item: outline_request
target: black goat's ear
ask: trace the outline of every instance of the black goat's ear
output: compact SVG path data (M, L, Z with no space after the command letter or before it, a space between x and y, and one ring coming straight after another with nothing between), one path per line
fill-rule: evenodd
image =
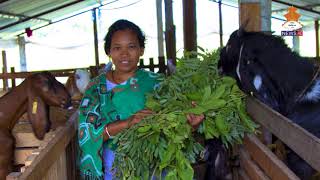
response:
M246 33L245 28L246 30L246 28L249 23L249 19L248 19L246 20L245 20L243 24L241 24L237 33L238 37L243 37Z
M46 133L50 128L50 123L48 117L48 108L49 108L40 97L34 95L34 93L30 92L28 92L28 96L27 111L29 121L31 122L33 131L36 137L41 140L43 139Z
M269 35L271 35L276 32L274 31L261 31L261 33Z

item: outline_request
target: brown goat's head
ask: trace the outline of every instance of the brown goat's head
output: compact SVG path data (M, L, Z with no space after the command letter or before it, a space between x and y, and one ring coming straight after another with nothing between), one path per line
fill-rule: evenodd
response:
M50 126L51 124L49 120L49 114L48 110L49 106L57 106L65 108L71 106L71 99L69 94L65 87L59 82L55 78L51 73L47 72L40 72L42 73L37 73L30 76L26 79L28 86L27 90L28 100L28 116L33 128L34 133L38 139L43 139L46 132L50 131Z

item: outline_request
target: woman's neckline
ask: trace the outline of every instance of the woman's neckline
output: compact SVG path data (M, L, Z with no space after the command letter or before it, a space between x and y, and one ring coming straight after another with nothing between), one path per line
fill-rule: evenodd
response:
M139 69L137 69L132 76L131 76L125 80L123 81L118 81L116 80L115 71L113 70L111 70L111 75L110 78L111 76L111 81L116 84L119 85L124 84L122 83L126 82L131 78L135 76L136 76L136 74L138 70Z

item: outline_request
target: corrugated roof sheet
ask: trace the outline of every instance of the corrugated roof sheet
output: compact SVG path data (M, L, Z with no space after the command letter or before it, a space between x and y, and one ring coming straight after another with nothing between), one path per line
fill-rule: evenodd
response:
M115 2L118 0L0 0L0 38L4 39L24 32L26 28L32 27L33 28L39 27L53 22L64 17L83 11L88 10L88 8L98 7L102 4L106 4ZM289 6L293 5L299 8L299 13L302 15L300 19L302 21L312 21L320 19L320 0L273 0L272 7L272 15L276 17L284 19L283 15ZM238 5L238 0L222 0L222 2L232 3ZM212 0L217 1L219 0Z
M32 27L32 28L53 22L60 18L87 10L90 8L97 7L106 2L107 1L97 0L8 0L3 2L0 1L0 38L4 38L19 34L25 31L26 28Z

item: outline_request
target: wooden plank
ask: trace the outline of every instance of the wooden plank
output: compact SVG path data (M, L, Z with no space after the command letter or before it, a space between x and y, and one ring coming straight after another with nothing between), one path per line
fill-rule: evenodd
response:
M11 172L8 176L7 174L6 180L17 180L18 178L21 174L21 172Z
M35 148L17 148L19 149L15 149L14 154L14 164L16 165L20 164L24 164L27 158L27 157L31 155L33 150L37 149Z
M24 163L26 167L27 166L30 166L35 159L38 155L39 154L35 154L31 153L26 159Z
M313 167L316 170L320 171L320 139L319 139L299 126L277 112L273 110L259 101L251 97L249 97L246 104L247 106L247 111L251 117L263 126L267 128L274 134L282 141L286 144Z
M167 59L171 59L174 65L175 63L176 65L176 29L173 22L173 5L172 0L164 0L165 14L165 41L166 53Z
M35 180L42 179L50 168L57 160L61 154L65 152L65 149L67 145L68 145L72 138L74 138L76 134L76 130L77 126L76 125L78 116L78 112L75 112L64 127L62 128L57 129L57 134L56 132L55 136L45 148L41 150L40 154L37 157L33 162L25 171L19 178L24 179L31 180Z
M47 140L53 133L52 131L46 134L44 140L42 140L42 141L36 138L34 134L32 129L31 124L27 123L19 123L14 126L12 133L15 138L16 143L15 146L16 148L23 147L36 147L40 146L41 142Z
M240 5L240 12L239 10L240 22L241 26L244 26L245 30L248 31L260 31L261 29L261 23L260 6L260 2L241 2Z
M77 158L77 155L79 146L78 141L78 136L74 136L76 137L72 139L68 145L66 149L66 153L67 171L67 179L70 180L76 180L78 179L77 170L77 164L76 164L78 156Z
M247 135L244 140L244 145L246 149L251 156L251 157L259 166L271 179L291 180L300 179L281 161L264 145L260 142L256 136L252 135Z
M16 142L15 146L18 147L35 147L40 145L41 141L35 137L35 136L32 129L31 124L27 123L23 123L19 124L19 123L14 126L12 133L15 138Z
M11 88L16 87L16 82L14 77L12 80L11 78L11 87L13 87ZM11 69L11 73L15 73L15 68L13 67L9 68Z
M6 51L2 50L2 65L3 65L2 69L2 73L7 73L7 60ZM8 81L7 79L3 79L3 88L6 92L8 89Z
M50 167L48 171L44 177L41 179L46 180L67 180L67 170L66 161L66 157L65 153L62 153L56 162L52 165Z
M158 57L159 61L159 73L165 73L166 71L165 59L162 55L162 57Z
M196 23L197 25L196 16L196 0L182 0L183 12L183 24L184 46L184 50L187 51L197 51L197 28Z
M0 75L0 79L11 79L15 78L13 79L20 78L25 78L37 72L16 72L14 73L1 73ZM48 71L56 77L67 77L74 73L72 72L56 72Z
M149 64L150 68L149 66L150 71L154 72L154 69L155 67L153 58L150 58L149 60Z
M240 148L239 150L240 160L240 166L246 173L250 179L255 180L268 180L271 179L267 177L264 173L257 165L256 163L252 161L249 155L244 148Z

